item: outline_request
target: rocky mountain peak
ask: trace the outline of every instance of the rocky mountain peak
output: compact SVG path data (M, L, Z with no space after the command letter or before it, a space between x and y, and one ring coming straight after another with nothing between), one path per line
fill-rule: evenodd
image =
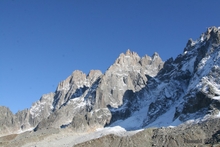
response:
M220 27L212 26L213 27L208 27L206 32L205 33L206 35L214 33L219 33L219 31Z
M142 65L144 73L148 75L153 77L157 75L157 74L163 67L164 62L163 62L158 53L155 52L151 57L147 55L145 55L145 56L141 58L140 63Z
M123 53L121 53L119 57L116 59L115 63L122 65L125 65L123 64L128 65L130 64L133 65L140 60L140 59L139 55L135 52L130 51L130 49L128 49L125 54Z
M108 105L112 107L116 108L122 105L124 100L126 96L124 96L127 91L134 91L132 92L140 91L145 85L147 81L147 79L146 74L151 76L155 76L163 66L163 62L157 53L155 53L153 57L148 56L146 55L145 57L141 58L140 57L136 52L133 52L129 50L124 54L123 52L118 58L117 58L114 64L110 66L110 67L102 77L100 85L98 86L96 98L98 107L105 107Z
M160 55L156 52L154 52L154 55L153 53L152 58L157 57Z
M75 72L74 70L71 76L72 78L76 80L77 79L84 79L86 76L86 74L79 70L75 70Z
M91 70L87 76L88 79L91 79L96 78L102 75L102 72L99 70Z
M202 33L198 39L194 41L192 38L189 39L184 50L184 54L185 53L194 49L197 49L197 47L203 45L203 46L206 45L212 44L213 47L219 45L220 43L220 27L218 27L218 28L214 26L215 27L211 27L207 28L206 32Z
M87 76L87 80L90 84L90 86L95 82L96 82L97 79L101 78L103 74L102 73L100 70L91 70Z
M220 27L216 28L218 27L212 27L210 34L210 38L211 38L214 44L215 45L216 45L220 44Z
M207 28L206 32L201 34L200 39L199 37L199 41L198 39L197 42L201 41L199 42L209 41L216 44L219 44L220 37L220 33L219 28L218 28L214 26L215 27L211 27Z
M99 70L91 70L88 75L87 75L81 71L77 70L75 70L68 78L63 81L59 83L53 104L55 109L56 109L67 103L70 99L81 96L88 88L92 86L92 85L102 74L103 73Z
M125 54L127 56L135 56L133 55L137 56L138 54L137 53L132 51L129 49L128 49Z
M71 85L75 86L76 87L82 87L83 85L87 85L86 86L90 84L87 82L86 81L86 76L87 78L86 74L79 70L75 70L68 78L59 83L58 88L57 86L57 91L61 91L64 90L68 91L70 89Z
M163 63L163 62L158 53L156 52L152 55L152 59L154 63L154 64L158 65L162 63ZM161 66L161 68L162 68L162 67Z
M117 70L115 69L119 67L118 66L125 68L130 68L126 70L130 70L133 69L137 71L138 70L144 74L150 75L151 76L155 76L163 66L163 62L158 53L155 52L152 56L145 55L145 56L141 58L136 52L132 52L129 48L124 55L124 53L121 53L119 57L116 59L115 64L114 64L109 68L112 70ZM141 67L138 66L142 65L141 66ZM121 68L120 69L121 71Z
M69 82L70 84L74 84L78 86L79 87L87 83L85 83L86 79L86 74L81 71L77 70L75 70L70 77L70 81Z

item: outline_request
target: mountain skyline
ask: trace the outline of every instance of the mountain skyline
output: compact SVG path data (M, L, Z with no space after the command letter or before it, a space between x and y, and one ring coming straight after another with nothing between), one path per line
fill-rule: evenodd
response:
M181 54L189 38L197 39L199 34L204 31L210 26L219 26L219 22L216 16L220 11L218 8L220 2L216 1L211 3L205 1L193 2L159 1L155 2L149 1L142 1L136 2L132 1L108 2L97 1L93 2L89 1L68 1L64 2L54 1L40 1L36 2L23 0L24 1L8 1L4 0L0 2L0 19L1 23L0 38L0 46L1 50L0 59L0 104L9 107L15 113L19 110L27 109L44 94L55 91L57 85L75 70L80 70L87 74L91 69L99 69L104 73L120 54L129 49L138 53L141 57L146 54L150 56L155 52L158 52L164 62L171 57L175 58L179 54Z
M90 146L97 146L95 142L107 138L107 142L100 141L105 144L112 141L118 144L124 142L122 146L131 146L131 144L149 146L188 146L189 141L184 140L200 139L202 141L196 143L197 145L208 144L217 145L220 141L219 135L220 101L220 31L220 27L209 27L205 32L201 33L200 37L196 40L189 39L183 53L174 58L170 58L164 63L157 52L152 56L140 57L137 53L130 50L120 54L113 64L108 68L104 74L99 70L91 70L88 75L79 70L76 70L64 80L59 83L55 92L45 94L28 109L22 110L15 114L12 113L9 108L0 105L0 143L4 146L42 146L57 146L57 142L62 146L73 146L83 144L87 144L90 140ZM141 134L138 142L134 137ZM110 144L106 146L120 146ZM127 138L131 141L126 143ZM98 143L99 147L104 145ZM118 139L113 136L118 135Z

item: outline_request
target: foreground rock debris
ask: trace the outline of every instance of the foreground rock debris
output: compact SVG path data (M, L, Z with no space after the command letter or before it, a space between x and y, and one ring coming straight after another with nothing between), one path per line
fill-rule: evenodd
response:
M220 30L216 27L211 27L195 41L189 40L182 54L178 55L176 59L170 58L164 63L157 52L150 56L141 57L136 53L128 50L120 55L104 74L98 70L91 70L89 74L76 70L66 79L58 84L56 91L44 95L28 109L13 114L8 108L0 105L0 146L22 146L26 147L31 146L131 146L198 146L218 146L220 139L220 111Z
M166 128L154 129L155 128L147 129L146 129L135 134L131 136L120 136L112 134L104 136L100 138L91 140L77 145L74 147L113 147L117 146L117 147L121 146L126 147L168 147L178 147L176 146L183 147L190 147L201 146L205 147L216 146L220 146L220 130L219 132L220 124L220 119L211 119L213 120L203 122L199 124L194 124L188 125L184 124L174 128L169 128L171 127Z

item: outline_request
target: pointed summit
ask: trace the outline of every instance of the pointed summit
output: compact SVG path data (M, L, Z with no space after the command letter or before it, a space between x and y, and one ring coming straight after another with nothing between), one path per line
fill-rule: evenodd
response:
M139 55L135 52L134 52L129 49L128 49L125 54L127 56L138 56L139 58Z
M218 46L220 43L220 27L216 27L214 26L212 27L207 28L206 32L202 33L198 39L194 41L190 38L187 43L185 48L184 49L184 54L191 50L199 48L198 47L199 46L203 46L205 42L206 45L206 43L213 44L213 46ZM197 44L197 47L194 46L196 46ZM207 45L208 47L208 44Z
M152 56L153 59L160 56L159 55L157 52L154 52L154 54Z
M158 53L156 52L152 55L152 59L153 61L157 60L158 62L162 62L162 60Z
M130 49L128 49L125 54L126 55L131 55L133 52L130 51Z
M127 65L135 63L139 61L140 60L140 56L135 52L130 51L130 49L128 49L125 54L123 53L122 52L116 60L115 63L120 64L126 64Z

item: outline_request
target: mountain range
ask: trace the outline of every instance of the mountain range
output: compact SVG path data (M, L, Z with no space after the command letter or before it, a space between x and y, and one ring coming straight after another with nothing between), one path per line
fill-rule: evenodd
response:
M169 146L186 146L195 145L191 142L198 140L197 144L202 143L213 144L220 141L220 137L213 141L216 135L220 134L219 121L220 111L220 28L214 27L210 27L196 40L189 39L182 53L178 55L175 59L171 58L164 62L156 52L151 56L146 55L142 58L136 53L128 49L125 53L121 53L112 65L103 73L98 70L91 70L87 75L81 71L76 70L68 77L63 81L58 84L56 91L44 95L28 109L13 114L7 107L0 106L0 136L5 139L0 140L0 144L6 146L18 142L19 135L16 135L7 141L5 137L14 134L24 134L28 132L35 133L43 132L51 135L55 132L66 131L83 134L85 136L91 133L96 133L101 129L105 130L110 129L109 133L104 133L96 138L102 139L116 143L115 146L120 146L116 141L122 142L121 146L126 146L126 139L135 140L139 134L138 139L147 140L148 146L161 146L166 143ZM188 130L193 129L202 130L199 135L192 140ZM165 137L168 131L172 139L173 132L178 132L176 135L178 139L175 144ZM96 139L91 142L91 146L111 146L111 142L109 145L100 143ZM128 137L121 136L110 128L117 128L118 132L124 132ZM83 143L78 145L72 141L77 146L90 146L81 142L91 140L87 139L77 143ZM204 131L205 125L209 125L210 129ZM208 137L211 141L204 141ZM147 135L147 139L142 136ZM184 137L183 133L188 134ZM24 142L21 146L25 146ZM142 144L137 145L142 147ZM53 133L47 133L52 131Z

